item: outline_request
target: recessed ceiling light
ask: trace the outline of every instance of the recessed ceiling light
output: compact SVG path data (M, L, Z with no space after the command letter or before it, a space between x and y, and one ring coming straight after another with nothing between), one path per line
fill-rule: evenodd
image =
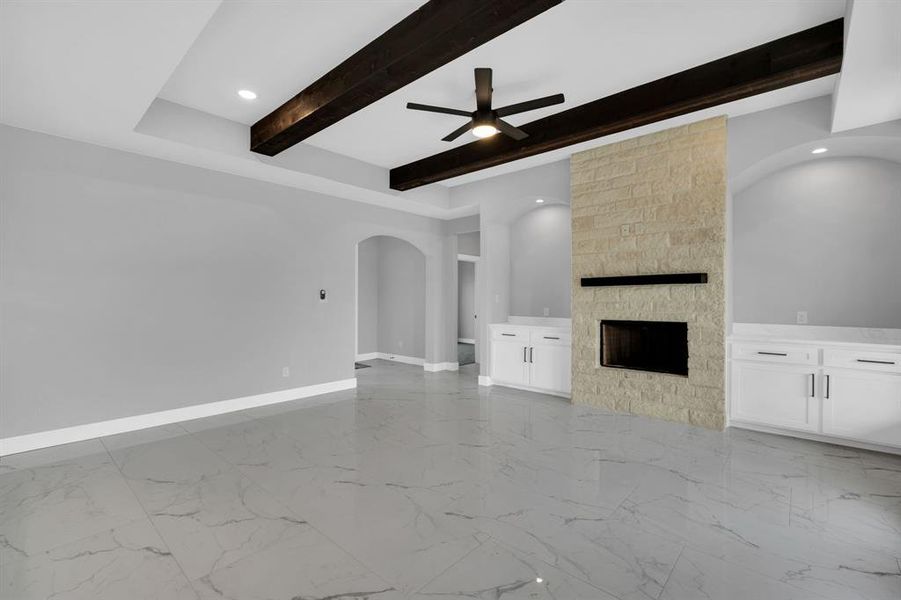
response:
M812 154L820 154L824 153L828 151L828 149L824 147L820 147L811 151Z
M240 97L246 100L253 100L257 98L257 94L250 90L242 89L237 92Z
M544 200L540 198L538 198L537 200L536 198L536 203L540 203L538 204L544 203Z
M494 135L498 133L498 129L492 125L488 124L481 124L483 125L478 125L472 128L472 132L476 137L481 138L486 138Z

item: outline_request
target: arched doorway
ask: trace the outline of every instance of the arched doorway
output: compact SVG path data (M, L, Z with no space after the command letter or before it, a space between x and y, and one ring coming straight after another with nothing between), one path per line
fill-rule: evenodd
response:
M357 244L356 345L356 363L363 363L375 359L379 359L424 366L426 353L426 258L423 252L409 242L393 236L380 235L367 238Z

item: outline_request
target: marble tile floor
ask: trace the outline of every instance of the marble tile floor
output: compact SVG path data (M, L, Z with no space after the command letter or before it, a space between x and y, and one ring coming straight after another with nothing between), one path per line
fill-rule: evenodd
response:
M430 598L620 600L653 599L725 599L898 600L901 596L901 457L738 430L719 432L572 405L558 398L501 388L478 388L473 365L455 373L425 373L418 367L373 360L373 368L356 371L359 389L13 456L0 460L0 599L40 599L421 600Z

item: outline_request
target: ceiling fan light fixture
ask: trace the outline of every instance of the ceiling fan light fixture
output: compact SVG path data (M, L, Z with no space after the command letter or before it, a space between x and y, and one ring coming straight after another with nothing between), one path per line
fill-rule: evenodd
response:
M473 135L479 138L485 138L490 137L498 133L499 131L496 127L490 124L480 124L472 128Z

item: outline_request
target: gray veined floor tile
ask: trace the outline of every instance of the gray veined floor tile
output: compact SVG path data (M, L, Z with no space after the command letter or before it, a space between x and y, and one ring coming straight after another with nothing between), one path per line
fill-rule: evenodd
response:
M6 600L138 600L195 600L197 597L191 586L148 521L145 519L99 533L40 554L9 561L0 571L0 596Z
M660 596L660 600L688 600L711 599L748 600L770 599L775 600L822 600L821 596L785 583L760 576L735 565L687 548L679 558Z
M272 600L335 599L402 600L404 596L314 529L308 527L302 534L246 557L193 582L202 600Z
M901 596L901 457L737 430L718 432L570 404L560 399L498 387L487 390L476 385L476 369L427 375L421 368L375 361L372 368L357 372L359 387L315 402L304 400L143 431L0 459L0 598L43 598L59 590L61 598L192 598L187 580L204 599L279 600L338 598L389 600L417 594L417 598L620 598L802 598L836 600L899 600Z
M191 486L179 489L165 506L160 505L150 512L151 520L188 577L197 579L253 554L264 550L281 542L306 533L310 527L272 497L236 470L208 479L204 479Z
M5 564L8 560L33 555L80 539L90 535L145 516L137 500L106 452L61 462L9 473L0 478L0 562Z
M484 536L468 524L443 514L440 509L425 506L422 499L434 500L434 492L380 483L371 484L346 478L315 490L299 490L291 499L289 505L292 510L360 560L394 587L405 593L414 591L478 545Z
M108 436L102 438L103 445L111 452L118 451L122 451L147 444L155 443L187 436L189 432L179 423L175 423Z
M796 588L808 591L815 597L824 597L836 600L895 600L901 596L901 572L892 556L853 543L846 539L829 537L799 529L792 529L755 520L719 522L715 519L706 522L702 519L686 520L674 512L658 514L644 507L630 504L627 500L621 512L626 522L635 524L645 530L684 544L690 548L720 559L766 578L789 583Z
M447 599L514 600L518 599L612 600L617 599L601 590L575 578L554 567L506 548L489 540L480 546L427 584L416 594L411 596L411 600L422 600L438 598Z
M624 600L656 598L683 546L666 538L643 531L635 525L605 518L604 514L547 497L537 497L501 482L494 482L475 490L446 509L445 514L464 520L506 546L550 564L575 577L583 580Z
M178 423L184 430L190 433L197 433L208 430L222 428L250 421L254 418L243 411L237 411Z
M231 466L190 435L173 438L110 451L125 478L147 512L154 512L170 504L178 494L191 489L195 484L233 470Z
M51 472L57 470L62 466L74 463L89 465L92 458L100 460L108 460L106 449L99 439L83 441L6 456L0 457L0 485L2 485L3 475L18 471L29 469L38 469L42 467L50 467Z

